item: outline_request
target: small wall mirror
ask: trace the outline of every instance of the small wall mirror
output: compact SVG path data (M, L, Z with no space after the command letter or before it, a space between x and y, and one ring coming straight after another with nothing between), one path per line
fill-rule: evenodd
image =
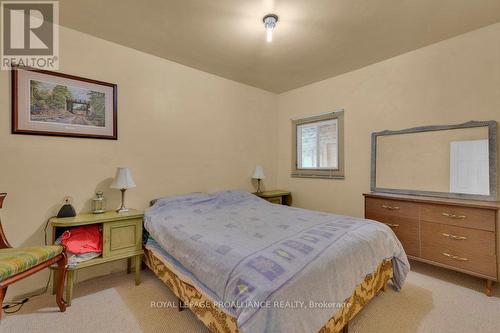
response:
M378 192L431 196L496 201L497 197L497 154L496 133L497 123L493 121L473 121L464 124L441 126L431 126L414 128L396 131L383 131L372 134L372 156L371 191Z

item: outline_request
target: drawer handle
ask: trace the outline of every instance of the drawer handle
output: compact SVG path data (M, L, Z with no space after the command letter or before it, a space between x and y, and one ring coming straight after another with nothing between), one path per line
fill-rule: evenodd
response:
M399 224L398 224L384 223L391 228L394 228L399 227Z
M442 233L441 234L441 235L450 239L457 240L466 240L467 238L468 237L462 236L457 236L452 234Z
M443 255L452 259L459 261L467 261L470 259L466 258L457 256L449 254L450 253L442 252L442 256Z
M468 218L464 215L457 215L449 213L443 212L442 215L450 218L457 219L465 219Z
M397 206L392 206L382 205L382 208L390 210L398 210L401 208Z

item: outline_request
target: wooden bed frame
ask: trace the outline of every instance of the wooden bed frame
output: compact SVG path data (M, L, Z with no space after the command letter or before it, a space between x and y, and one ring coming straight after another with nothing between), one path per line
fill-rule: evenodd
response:
M182 278L175 268L152 251L148 249L144 249L145 253L144 258L145 265L161 280L165 283L178 299L179 303L179 312L188 307L213 333L239 333L236 319L215 304L205 295L194 286ZM324 326L320 329L319 333L336 333L340 332L344 333L348 333L348 322L372 299L381 291L385 290L387 283L393 276L393 269L391 260L384 260L372 274L367 275L362 283L357 286L352 296L345 300L346 306L339 309L332 316Z

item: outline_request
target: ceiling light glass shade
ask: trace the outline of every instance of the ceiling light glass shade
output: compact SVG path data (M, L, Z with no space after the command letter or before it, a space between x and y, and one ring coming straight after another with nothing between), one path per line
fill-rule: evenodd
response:
M266 28L266 38L267 42L271 42L272 40L272 38L273 28Z
M273 38L273 29L275 28L278 21L278 16L277 16L273 14L269 14L264 17L263 20L266 31L266 38L267 42L271 42Z

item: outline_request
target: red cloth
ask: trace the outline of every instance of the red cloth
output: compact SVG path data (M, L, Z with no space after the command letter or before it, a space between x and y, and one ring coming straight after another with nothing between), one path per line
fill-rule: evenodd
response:
M91 252L102 252L102 233L100 229L100 225L90 225L86 226L81 226L72 228L67 230L62 234L61 239L62 244L66 247L68 251L73 253L80 254Z

